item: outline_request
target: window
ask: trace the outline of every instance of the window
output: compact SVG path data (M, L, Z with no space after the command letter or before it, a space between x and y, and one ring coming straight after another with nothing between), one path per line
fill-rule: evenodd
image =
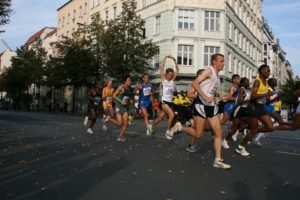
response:
M228 53L228 71L231 72L232 70L232 68L233 62L231 53Z
M160 22L161 16L159 15L160 16L156 16L155 21L155 35L161 34L160 33Z
M107 10L105 10L105 18L106 24L108 22L109 18L109 11Z
M220 31L220 12L212 11L205 11L205 31L212 31L217 32L215 31Z
M113 9L113 19L116 19L117 15L117 6L114 6Z
M268 44L266 42L264 45L264 53L263 51L264 56L268 56L267 55L268 51L267 53L268 49Z
M62 27L64 27L65 21L65 17L63 17L62 20Z
M72 18L73 24L76 18L76 10L74 8L73 12L73 16Z
M183 9L179 10L178 23L178 29L190 29L188 30L194 29L195 17L194 18L195 13L194 15L194 10L181 10Z
M240 31L239 38L239 48L243 49L242 48L242 42L243 36L241 32Z
M84 6L83 14L86 14L87 12L87 3L85 3Z
M237 46L238 44L238 30L236 27L234 31L235 32L234 35L235 36L234 38L234 42Z
M193 64L193 46L191 45L178 45L178 51L177 58L178 64L186 66L189 66Z
M235 56L234 59L234 65L233 63L234 74L237 74L237 60Z
M80 6L79 9L79 17L81 17L83 13L82 12L82 6Z
M98 6L100 2L99 1L101 0L94 0L94 6Z
M233 25L231 21L229 23L229 39L232 40L233 39L233 35L232 31L233 29Z
M159 48L158 51L156 55L154 57L154 66L155 68L159 68L160 59L159 58L160 52Z
M141 8L145 8L146 6L146 0L141 0Z
M211 60L211 56L216 53L219 53L220 51L220 47L210 46L205 46L204 49L204 66L209 66L211 65L210 60Z
M70 18L70 13L68 13L67 18L67 24L69 24Z

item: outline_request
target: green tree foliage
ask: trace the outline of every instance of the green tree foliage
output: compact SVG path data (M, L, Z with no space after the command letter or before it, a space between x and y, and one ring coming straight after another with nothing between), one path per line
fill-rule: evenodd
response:
M297 87L296 81L294 80L292 72L288 71L287 70L288 76L289 77L286 81L286 84L282 86L281 87L281 92L282 90L281 97L281 98L284 104L290 105L296 103L297 101L297 99L293 98L293 93L296 91Z
M121 14L114 20L107 22L108 26L106 33L105 47L106 49L107 66L109 67L108 75L113 77L120 78L126 74L130 74L138 76L152 68L148 66L150 58L151 60L158 51L158 47L151 42L145 39L145 22L135 13L136 5L133 1L128 0L123 2Z
M4 25L9 23L10 19L10 15L12 11L11 6L11 0L1 0L0 3L0 26Z

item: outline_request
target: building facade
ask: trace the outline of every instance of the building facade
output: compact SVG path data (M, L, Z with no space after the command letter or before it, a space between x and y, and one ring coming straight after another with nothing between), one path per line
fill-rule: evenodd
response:
M158 67L164 56L171 54L176 57L180 68L180 73L178 79L179 89L186 89L187 85L194 76L197 70L210 65L210 58L213 53L221 53L225 55L225 66L224 70L221 74L221 81L227 84L222 84L222 90L227 89L232 75L237 74L248 77L251 83L257 72L257 66L263 63L262 56L262 21L261 8L262 4L261 0L136 0L137 10L137 14L145 20L146 38L150 39L159 46L159 54L153 58L151 65L154 67ZM62 35L68 35L82 24L89 24L91 16L98 11L102 18L106 20L114 19L122 10L122 0L91 0L87 1L75 0L71 0L58 9L58 38ZM166 66L172 66L171 62ZM83 7L84 12L80 12Z
M11 58L15 56L16 56L16 52L12 51L11 49L7 48L6 50L1 53L0 54L0 76L5 70L5 69L11 66Z

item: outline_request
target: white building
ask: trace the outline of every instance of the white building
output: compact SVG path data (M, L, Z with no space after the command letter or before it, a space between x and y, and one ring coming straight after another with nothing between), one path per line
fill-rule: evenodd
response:
M210 65L210 58L213 53L221 53L225 55L225 69L221 74L223 83L228 83L232 75L236 73L249 78L252 83L252 77L257 75L257 66L262 63L262 56L261 52L262 46L262 31L261 0L137 0L137 14L141 16L145 21L146 35L147 39L151 39L160 47L159 55L155 56L152 63L153 67L158 67L164 56L171 54L176 57L180 67L180 73L178 77L179 85L187 86L194 77L197 70L206 66ZM103 1L95 0L85 1L71 0L58 9L58 38L62 35L70 35L70 32L78 28L78 24L89 24L91 15L97 12L101 14L102 19L106 20L113 19L121 12L123 0L115 0ZM222 84L224 90L229 85ZM167 62L167 66L172 64Z
M7 68L11 66L11 58L15 56L16 56L16 52L12 51L11 49L7 48L6 50L1 53L0 54L0 74L2 74L5 70Z

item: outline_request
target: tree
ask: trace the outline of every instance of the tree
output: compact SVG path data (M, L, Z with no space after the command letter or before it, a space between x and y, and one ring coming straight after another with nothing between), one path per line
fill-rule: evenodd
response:
M4 25L9 23L10 19L11 18L9 18L12 11L11 6L11 0L1 0L0 3L0 26Z
M80 30L74 33L72 38L65 37L63 41L57 45L59 52L59 58L58 58L60 65L57 65L61 68L59 69L61 81L62 82L73 87L73 103L72 112L74 112L75 107L75 93L76 89L82 86L87 86L89 83L89 77L97 77L99 73L98 70L93 52L88 48L89 41L85 37Z
M281 91L283 91L281 95L281 98L284 104L286 104L290 105L294 103L292 98L290 97L292 97L294 92L297 88L296 87L296 82L294 81L292 72L288 71L287 72L289 78L286 80L286 84L282 86L281 87Z
M97 68L97 70L96 79L100 80L102 78L106 76L109 69L107 65L106 51L107 49L105 48L106 34L104 21L101 18L99 13L97 13L92 16L91 24L87 26L86 38L88 42L88 45L95 58L95 64Z
M114 20L107 22L108 26L106 33L105 47L106 51L107 65L109 68L108 75L114 77L118 78L122 77L127 74L131 74L135 76L138 76L146 72L151 69L149 66L149 60L153 58L153 56L157 54L158 50L157 46L153 44L151 40L150 41L145 39L145 22L135 12L136 8L136 4L131 0L123 1L122 7L122 11L120 15Z

